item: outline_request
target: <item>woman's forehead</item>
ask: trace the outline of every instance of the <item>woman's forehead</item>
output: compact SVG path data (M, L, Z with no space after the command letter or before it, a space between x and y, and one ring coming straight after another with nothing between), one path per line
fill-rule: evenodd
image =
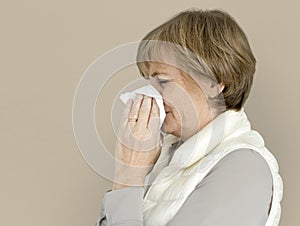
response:
M162 69L167 69L171 66L166 64L167 63L159 62L151 61L150 63L149 61L150 68L159 69L164 70Z
M149 75L151 75L155 72L160 73L170 74L171 73L173 74L179 70L175 68L177 67L175 67L171 65L159 62L149 62Z

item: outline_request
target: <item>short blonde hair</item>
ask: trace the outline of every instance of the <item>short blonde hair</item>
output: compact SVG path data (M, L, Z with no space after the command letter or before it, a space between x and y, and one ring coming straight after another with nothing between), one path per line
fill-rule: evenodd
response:
M142 40L144 44L140 44L137 55L137 65L141 75L145 77L149 76L149 63L141 60L155 52L155 48L147 46L148 41L153 40L163 41L176 44L187 49L198 57L187 57L183 58L185 67L197 72L208 75L214 81L224 84L224 88L220 95L214 98L216 104L222 98L227 110L232 109L239 111L244 104L249 95L252 84L255 71L256 60L252 52L246 36L242 29L230 15L222 10L217 9L211 10L204 10L192 8L179 13L158 27L149 32Z

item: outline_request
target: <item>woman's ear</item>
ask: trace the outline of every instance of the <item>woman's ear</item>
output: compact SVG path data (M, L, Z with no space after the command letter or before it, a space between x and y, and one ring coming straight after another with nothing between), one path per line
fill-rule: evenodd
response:
M191 78L195 81L197 85L199 85L201 89L206 97L214 98L220 94L223 90L225 87L226 86L222 83L219 84L219 83L206 76L196 76Z
M223 90L225 86L223 85L225 84L220 83L220 84L215 82L211 80L209 83L210 84L207 84L206 88L206 92L207 96L211 97L209 98L214 98L220 94Z

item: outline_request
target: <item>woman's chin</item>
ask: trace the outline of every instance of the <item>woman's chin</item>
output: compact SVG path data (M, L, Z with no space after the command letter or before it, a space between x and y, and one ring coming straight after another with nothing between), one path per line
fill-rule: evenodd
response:
M162 128L161 126L161 131L165 133L166 134L171 134L175 136L177 136L179 135L175 132L177 131L172 130L172 128L168 127L167 123L163 123Z
M169 134L173 132L169 129L171 128L168 128L168 126L166 122L165 121L162 125L161 130L162 131L166 134Z
M162 125L161 130L162 132L167 133L168 133L166 130L165 121Z

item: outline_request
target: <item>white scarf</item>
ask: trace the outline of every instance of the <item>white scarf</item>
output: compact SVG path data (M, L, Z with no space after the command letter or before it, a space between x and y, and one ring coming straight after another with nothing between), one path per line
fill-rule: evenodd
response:
M220 114L200 131L181 144L174 154L169 164L170 154L168 150L171 144L180 139L170 134L165 137L163 144L161 154L151 172L147 175L145 183L150 182L144 197L144 225L149 226L165 226L176 214L189 195L208 173L215 164L223 157L232 151L242 148L249 148L256 151L263 156L270 168L273 179L273 192L271 209L269 215L266 226L277 226L279 223L281 212L280 202L282 198L283 188L282 180L278 172L278 165L276 160L269 150L265 147L263 138L257 131L251 130L251 127L243 108L240 111L228 110Z

